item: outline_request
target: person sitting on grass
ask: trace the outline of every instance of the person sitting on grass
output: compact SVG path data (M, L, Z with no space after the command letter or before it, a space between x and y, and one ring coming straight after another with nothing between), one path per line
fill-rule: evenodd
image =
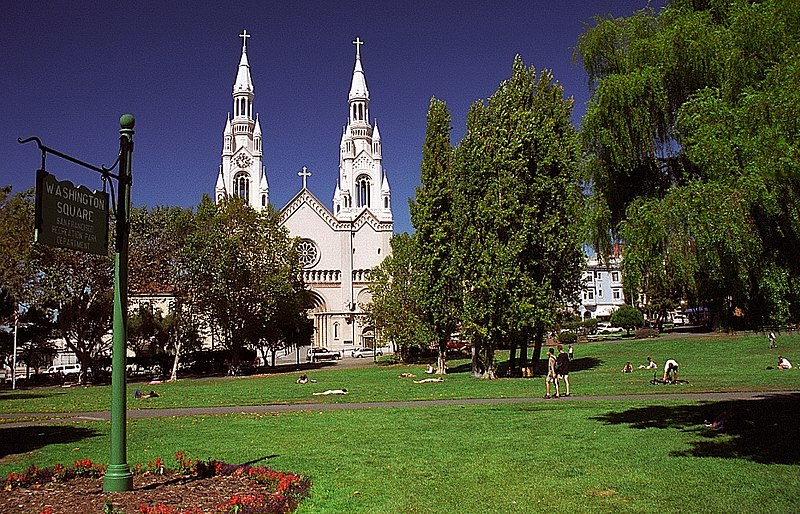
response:
M299 378L296 381L297 384L305 384L309 382L314 383L318 382L316 381L318 380L310 379L308 378L306 374L301 374Z
M435 371L434 366L430 363L429 363L426 368L425 374L433 374Z
M647 358L648 364L646 365L639 365L639 369L644 369L648 370L657 368L657 364L653 358L649 356Z
M781 356L778 357L778 362L777 369L781 370L792 369L792 365L785 357Z
M622 373L632 373L633 371L633 367L631 362L629 360L625 365L622 370Z
M665 362L663 381L666 382L674 382L678 380L678 370L679 364L674 359L670 359Z

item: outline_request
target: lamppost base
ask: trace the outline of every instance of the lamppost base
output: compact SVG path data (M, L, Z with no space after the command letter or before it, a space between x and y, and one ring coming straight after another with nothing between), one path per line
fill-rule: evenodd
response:
M107 492L120 492L131 491L133 488L133 476L128 465L126 464L109 464L103 482L103 490Z

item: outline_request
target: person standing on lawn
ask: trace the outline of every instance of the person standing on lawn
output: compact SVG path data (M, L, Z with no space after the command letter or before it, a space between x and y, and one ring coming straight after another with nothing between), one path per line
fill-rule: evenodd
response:
M570 385L568 376L569 370L570 358L567 352L564 351L563 347L560 343L557 347L559 351L556 361L557 378L563 380L566 386L566 391L565 396L570 396Z
M674 359L670 359L665 362L663 381L667 383L668 379L674 382L678 380L678 372L679 364Z
M769 348L776 348L777 346L776 341L776 337L774 331L771 330L768 336L769 342Z
M551 398L551 383L555 383L555 398L559 398L560 394L558 378L556 371L556 358L552 346L548 351L548 372L546 378L546 395L543 397L547 399Z

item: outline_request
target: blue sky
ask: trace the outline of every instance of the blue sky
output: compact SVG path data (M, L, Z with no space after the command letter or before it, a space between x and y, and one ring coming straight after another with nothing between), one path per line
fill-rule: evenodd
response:
M355 57L354 38L362 38L362 61L371 98L370 114L380 125L385 166L391 186L396 232L412 231L407 204L417 188L427 108L432 95L447 102L453 116L453 144L462 137L469 104L489 97L509 74L514 56L519 53L527 65L550 69L576 103L574 121L579 123L589 96L586 74L572 56L578 36L595 15L626 16L647 5L647 0L428 1L388 2L377 1L215 2L77 2L7 2L0 24L0 185L12 184L15 191L32 187L41 156L34 144L19 145L16 138L36 135L48 146L96 165L111 165L118 150L119 116L130 111L136 118L132 197L134 205L195 207L204 193L212 194L218 170L226 115L232 109L231 91L240 55L242 30L249 32L248 53L255 90L255 110L260 116L271 202L280 209L302 187L297 172L305 165L313 172L307 187L329 208L338 172L338 146L347 115L347 98ZM100 176L51 156L46 163L51 174L93 188L101 188Z

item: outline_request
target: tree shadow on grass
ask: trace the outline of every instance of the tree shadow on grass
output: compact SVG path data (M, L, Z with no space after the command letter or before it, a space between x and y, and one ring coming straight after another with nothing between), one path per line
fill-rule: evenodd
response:
M797 422L797 413L800 406L800 394L780 395L765 394L762 398L751 400L735 400L686 405L641 407L618 412L613 412L594 418L607 424L626 424L635 429L655 428L662 429L676 429L697 434L698 439L690 443L692 448L685 451L671 452L676 456L709 457L743 459L765 464L800 464L800 426Z
M7 400L23 400L39 398L49 398L53 397L57 395L67 394L62 392L54 393L31 393L9 392L0 392L0 402Z
M60 426L35 426L0 428L0 459L9 455L26 453L43 447L52 444L74 443L86 439L103 435L92 429L80 427L58 425Z

